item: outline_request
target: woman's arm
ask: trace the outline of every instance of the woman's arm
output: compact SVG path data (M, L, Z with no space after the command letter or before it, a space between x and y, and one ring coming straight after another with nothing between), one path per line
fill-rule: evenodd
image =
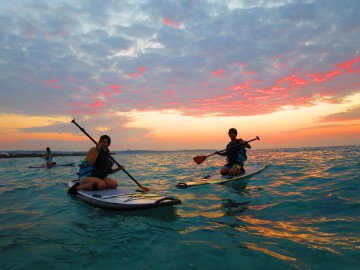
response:
M245 147L246 148L251 149L251 145L242 139L238 139L239 144Z
M96 147L92 147L88 152L86 156L86 160L88 161L88 164L92 166L95 162L99 153L99 151Z
M111 172L112 174L118 172L120 170L124 170L124 166L122 165L118 166L116 169L112 169Z

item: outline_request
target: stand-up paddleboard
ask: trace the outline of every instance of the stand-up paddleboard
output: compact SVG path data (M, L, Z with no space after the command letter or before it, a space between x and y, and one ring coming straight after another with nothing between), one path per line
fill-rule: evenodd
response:
M55 164L50 167L51 168L56 167L60 167L73 166L76 164L74 163L69 163L67 164ZM32 166L29 166L29 168L47 168L47 166L45 165L36 165Z
M157 194L151 193L146 193L141 190L121 189L108 189L104 190L95 190L91 191L89 190L79 191L74 195L78 198L88 203L97 207L105 209L122 211L137 210L155 208L159 207L176 205L182 203L179 199L171 197L165 197ZM68 189L73 186L77 180L75 180L67 184Z
M217 175L211 176L209 175L204 177L197 180L186 182L179 182L176 186L176 187L181 188L187 188L189 187L202 185L209 184L219 184L242 179L249 177L255 174L259 173L264 170L268 166L260 165L254 165L252 166L245 166L245 173L235 176L231 176L227 175L225 176Z

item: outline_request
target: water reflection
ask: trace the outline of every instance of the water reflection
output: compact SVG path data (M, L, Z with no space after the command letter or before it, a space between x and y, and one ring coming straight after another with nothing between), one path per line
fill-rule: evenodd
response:
M224 199L222 203L222 207L225 216L235 216L240 214L246 210L247 209L248 209L247 205L251 202L250 201L246 201L240 202L230 199Z
M322 227L323 219L299 219L295 221L275 221L258 219L249 215L245 215L237 218L246 225L247 231L251 231L251 234L260 235L268 239L285 239L303 245L305 245L313 249L324 250L332 253L339 254L338 247L340 246L344 248L352 246L355 243L359 243L359 239L355 236L341 237L335 233L328 233L321 230L317 225ZM243 231L243 226L238 230Z

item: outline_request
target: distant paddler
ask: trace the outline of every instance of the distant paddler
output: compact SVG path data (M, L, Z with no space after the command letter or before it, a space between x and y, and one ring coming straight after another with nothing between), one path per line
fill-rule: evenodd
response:
M52 166L56 165L56 162L52 162L52 155L51 151L49 147L47 147L46 150L44 157L45 156L44 158L46 162L46 166L47 168L51 168Z

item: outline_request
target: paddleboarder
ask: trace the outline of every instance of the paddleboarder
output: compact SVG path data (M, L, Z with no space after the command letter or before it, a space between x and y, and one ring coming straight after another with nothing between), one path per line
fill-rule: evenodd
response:
M111 143L111 138L107 135L102 135L99 140L98 144L90 149L86 155L85 160L91 169L88 176L86 176L74 185L68 190L68 193L76 194L77 191L82 190L93 190L112 189L116 189L118 186L118 182L108 177L109 174L115 173L120 170L124 170L123 166L119 164L117 168L115 169L112 168L114 162L108 157L109 150L109 146Z
M51 168L54 164L55 165L57 164L54 162L52 162L52 155L51 151L49 147L46 148L45 156L46 166L47 168Z
M218 151L214 153L216 154L227 157L227 163L221 168L220 173L222 175L228 175L235 176L240 174L245 173L244 165L244 161L247 161L246 149L251 149L251 145L247 142L241 139L237 139L237 130L234 128L229 128L228 134L231 140L228 144L225 151Z

